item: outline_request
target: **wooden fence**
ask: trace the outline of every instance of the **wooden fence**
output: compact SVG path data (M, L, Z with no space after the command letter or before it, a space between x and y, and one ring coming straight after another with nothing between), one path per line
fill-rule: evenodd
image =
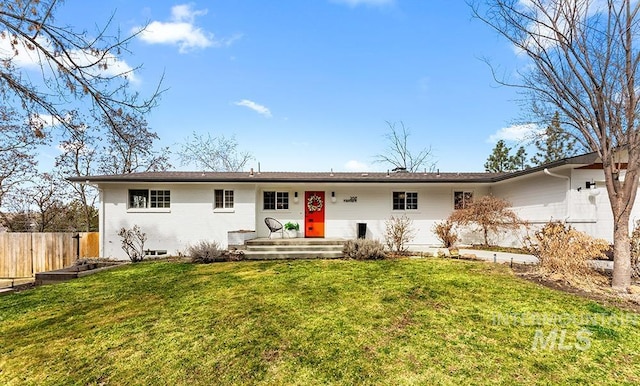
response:
M99 232L89 232L87 233L0 233L0 278L10 278L33 277L35 273L49 271L64 268L70 266L79 258L99 256Z

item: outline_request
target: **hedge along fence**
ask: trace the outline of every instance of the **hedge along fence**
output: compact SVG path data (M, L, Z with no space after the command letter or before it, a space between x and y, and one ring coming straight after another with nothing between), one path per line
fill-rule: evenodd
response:
M73 265L77 258L94 257L99 256L99 232L84 232L82 233L0 233L0 278L14 278L33 277L35 273L61 269Z

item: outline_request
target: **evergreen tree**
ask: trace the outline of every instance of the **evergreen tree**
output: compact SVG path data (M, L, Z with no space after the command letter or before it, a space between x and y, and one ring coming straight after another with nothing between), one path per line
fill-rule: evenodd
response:
M490 172L505 172L523 170L530 167L527 163L527 154L525 148L521 145L514 156L510 154L512 148L507 146L504 140L499 140L485 163L485 171Z
M575 155L579 150L576 139L574 138L562 128L559 113L556 111L550 123L545 130L534 142L535 145L538 150L534 157L530 161L535 165L541 165L555 161Z
M509 153L511 149L506 144L504 140L499 140L496 144L491 154L485 163L484 167L487 172L504 172L510 170L511 161Z
M509 162L510 171L523 170L530 167L527 163L527 154L525 148L521 145L514 156L510 156L510 164Z

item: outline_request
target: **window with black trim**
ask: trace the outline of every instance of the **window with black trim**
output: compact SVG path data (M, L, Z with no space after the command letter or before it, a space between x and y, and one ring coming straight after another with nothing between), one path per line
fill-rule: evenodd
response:
M129 198L128 207L131 209L160 208L170 208L170 190L159 190L137 189L131 189L129 192Z
M393 210L418 210L418 192L393 192Z
M263 210L289 210L289 192L267 191L263 191Z
M216 189L214 192L214 208L219 209L230 209L234 208L234 191L232 190Z
M170 190L150 190L150 208L170 208Z
M473 192L469 191L454 191L454 209L465 209L469 204L473 202Z

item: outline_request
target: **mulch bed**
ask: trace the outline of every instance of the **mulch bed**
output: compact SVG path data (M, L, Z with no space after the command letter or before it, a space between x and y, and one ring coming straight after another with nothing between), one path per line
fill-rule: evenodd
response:
M586 290L572 285L564 281L550 279L542 276L536 272L535 266L531 265L513 264L512 269L515 275L521 278L552 289L576 295L588 299L592 300L606 307L614 307L638 313L640 313L640 294L621 294L613 292L610 287L599 287L591 291ZM602 272L601 274L608 276L610 279L610 273Z

